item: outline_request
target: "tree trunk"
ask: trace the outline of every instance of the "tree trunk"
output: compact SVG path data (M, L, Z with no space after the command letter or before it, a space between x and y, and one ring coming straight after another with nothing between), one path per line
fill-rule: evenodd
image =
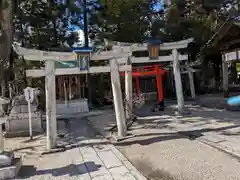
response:
M1 95L4 96L5 94L4 89L5 84L4 79L4 74L7 64L8 66L8 61L10 56L12 43L12 15L13 1L9 0L1 0L0 3L0 26L1 30L0 47L0 75L1 91Z

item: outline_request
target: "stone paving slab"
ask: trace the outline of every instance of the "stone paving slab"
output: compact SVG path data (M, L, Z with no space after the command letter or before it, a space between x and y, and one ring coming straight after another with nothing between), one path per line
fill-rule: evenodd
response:
M86 154L86 156L83 152L82 154L84 158L84 162L93 162L95 163L86 164L87 168L89 173L92 178L99 176L109 175L109 173L107 169L104 165L103 163L96 153L94 154ZM94 169L98 169L97 171Z
M82 156L84 160L84 162L94 162L95 165L99 167L97 171L92 171L91 173L91 167L87 167L90 165L88 164L86 165L92 180L146 180L146 179L128 160L114 145L106 143L107 142L103 139L95 138L90 138L87 140L90 145L88 146L84 146L79 148Z
M94 171L95 167L90 167L89 164L86 164L88 170L90 175L93 180L102 180L100 179L109 180L147 180L120 152L112 145L101 145L101 148L97 148L97 146L93 146L95 147L90 150L92 148L88 147L89 148L83 147L84 151L81 151L84 161L87 162L91 161L94 162L93 166L99 166L97 171ZM96 152L97 150L102 148L107 149L106 151L102 151ZM95 150L95 153L92 152ZM85 150L88 149L87 151Z
M136 180L136 178L132 175L134 174L131 174L127 168L123 165L122 166L114 168L112 168L109 170L112 175L114 178L114 180L122 180L120 179L124 177L125 180Z
M108 149L112 149L111 150L115 155L118 159L124 163L125 161L129 161L128 160L116 147L111 144L107 146L110 148Z
M110 150L109 146L105 145L95 145L93 146L96 152L110 151L108 150Z
M98 152L98 154L100 158L103 162L106 167L106 168L110 169L111 168L123 166L122 165L121 161L115 156L115 154L110 150L108 151L106 151Z
M146 177L145 177L132 165L130 161L124 161L123 163L125 167L129 170L131 174L133 174L136 179L137 180L147 180Z
M79 164L81 165L77 165L77 169L79 173L80 174L82 175L78 177L81 179L79 180L91 180L91 178L88 172L88 170L85 164Z
M113 178L111 175L105 175L103 176L98 176L93 178L92 180L116 180L114 179Z

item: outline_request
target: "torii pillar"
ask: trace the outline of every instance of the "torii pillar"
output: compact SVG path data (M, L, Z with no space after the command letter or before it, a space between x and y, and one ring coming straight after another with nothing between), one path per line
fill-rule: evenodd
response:
M57 137L57 129L56 110L56 91L55 72L55 61L53 60L46 60L45 63L45 74L46 72L45 81L46 101L46 116L47 144L47 150L50 150L56 147L57 143L56 141Z
M175 84L177 99L178 107L178 111L179 113L183 113L184 111L184 100L182 84L181 75L179 64L179 51L178 53L177 49L173 49L172 51L173 61L173 68Z
M118 130L118 137L121 138L125 136L126 136L127 129L126 128L126 121L124 111L122 95L121 88L120 80L119 69L116 58L112 60L110 60L110 68L111 80L113 96L114 101L114 105L116 117L117 124Z
M132 72L131 70L129 71L125 71L125 95L126 99L125 106L126 119L129 119L131 117L132 113L132 99L133 101L132 94ZM130 57L129 57L127 61L127 65L132 65L132 63Z
M228 82L229 84L228 79L229 81L228 76L228 62L224 61L226 60L225 58L225 54L222 54L222 74L223 84L223 88L224 98L228 98L229 97L229 93Z

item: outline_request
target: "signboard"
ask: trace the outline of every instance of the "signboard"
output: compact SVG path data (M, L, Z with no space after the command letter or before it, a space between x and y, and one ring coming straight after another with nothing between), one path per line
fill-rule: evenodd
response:
M234 52L225 53L225 61L228 62L226 61L231 61L240 60L240 55L239 57L240 51L232 51Z
M80 70L89 70L89 64L90 58L90 54L86 55L85 53L85 55L79 54L78 55L79 66Z
M34 98L34 89L30 87L28 87L24 89L24 93L25 99L28 103L29 120L29 135L31 140L33 138L32 131L32 118L31 114L32 116L31 109L31 103L33 102Z
M28 87L24 89L24 93L25 99L26 101L32 103L34 99L34 89L29 87Z
M79 66L80 70L89 70L90 59L91 53L94 50L90 47L75 47L74 49L73 47L73 51L77 54L77 59L79 63Z

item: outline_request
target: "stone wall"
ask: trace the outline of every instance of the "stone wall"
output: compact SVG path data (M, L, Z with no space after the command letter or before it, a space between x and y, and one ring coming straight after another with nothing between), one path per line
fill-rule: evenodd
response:
M81 99L79 100L71 100L67 102L67 103L66 105L64 101L57 101L56 107L57 115L69 114L73 114L80 113L89 112L88 101L88 99Z
M25 136L29 135L29 117L28 113L22 113L14 114L16 113L11 113L6 121L5 125L6 131L6 136L9 137L21 136ZM38 134L43 132L41 116L40 112L33 112L32 115L32 130L33 134Z

